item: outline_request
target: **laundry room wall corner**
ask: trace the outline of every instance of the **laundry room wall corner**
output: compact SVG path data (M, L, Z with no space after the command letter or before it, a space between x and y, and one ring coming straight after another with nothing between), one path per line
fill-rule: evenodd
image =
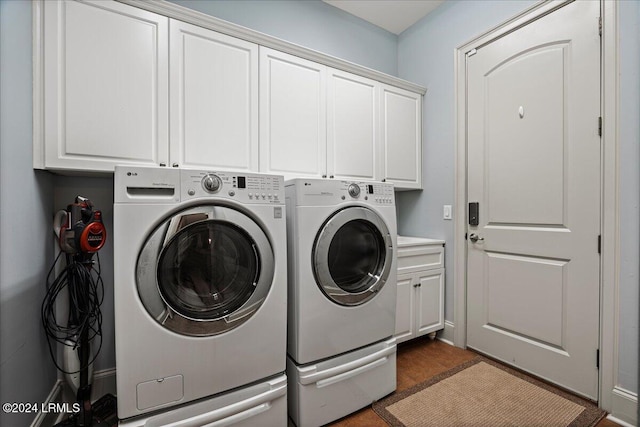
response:
M452 0L446 2L424 19L399 36L398 65L399 77L413 81L429 88L424 102L423 133L423 191L398 194L399 233L405 235L427 236L446 239L446 270L452 271L454 247L452 223L442 220L442 205L454 202L455 162L455 118L454 55L455 49L535 4L531 1L515 2L492 1L470 2ZM616 197L619 202L619 285L615 297L617 330L615 338L616 346L615 388L622 394L633 399L624 399L637 406L638 377L638 208L639 182L638 141L639 137L638 114L640 98L638 85L640 8L637 2L606 2L607 5L616 4L618 9L619 95L618 104L611 108L617 111L617 124L607 123L618 136L619 188ZM454 322L453 277L447 274L445 319ZM614 350L601 348L601 353Z
M640 113L640 4L636 2L623 2L619 2L619 26L620 78L619 136L620 186L620 273L619 352L619 387L638 394L638 302L640 226L639 221L640 189L640 125L638 120Z
M454 205L455 161L455 107L454 68L455 48L533 5L536 1L490 1L474 2L449 0L400 35L398 41L398 76L427 87L423 108L423 168L423 192L412 191L397 193L398 215L398 231L400 235L446 239L445 254L445 270L453 273L454 246L454 222L442 218L443 205ZM455 324L453 294L454 296L453 274L447 274L445 280L445 319Z
M40 308L45 292L45 278L53 257L51 204L53 199L50 173L32 170L32 59L31 34L32 2L0 1L0 123L0 210L0 343L0 399L2 404L44 402L56 381L56 370L51 362L40 320ZM34 413L3 411L0 415L0 426L29 425L35 417Z
M61 209L65 209L68 204L72 203L77 195L81 195L90 199L95 208L102 211L103 220L107 233L106 245L96 254L99 258L101 274L104 286L104 299L101 307L102 319L102 346L94 364L94 372L112 369L116 367L115 356L114 315L113 294L114 282L113 275L114 271L113 234L113 177L100 177L84 178L54 175L53 200L50 209L55 212ZM99 344L99 339L94 343Z

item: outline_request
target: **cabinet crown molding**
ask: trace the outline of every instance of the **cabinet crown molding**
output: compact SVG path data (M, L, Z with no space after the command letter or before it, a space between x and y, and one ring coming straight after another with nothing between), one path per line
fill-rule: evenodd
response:
M313 50L233 23L163 0L116 0L116 1L178 20L202 27L264 46L345 71L400 88L424 95L427 89L419 85L382 72L378 71Z

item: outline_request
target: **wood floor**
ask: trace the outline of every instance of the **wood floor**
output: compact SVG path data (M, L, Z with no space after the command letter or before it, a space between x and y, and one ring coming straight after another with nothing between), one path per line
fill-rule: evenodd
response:
M397 391L401 391L411 387L447 370L474 358L476 353L458 348L436 340L434 341L424 337L399 345L397 357ZM383 427L387 426L386 422L379 418L370 406L329 425L333 427ZM614 427L619 425L603 418L595 427Z

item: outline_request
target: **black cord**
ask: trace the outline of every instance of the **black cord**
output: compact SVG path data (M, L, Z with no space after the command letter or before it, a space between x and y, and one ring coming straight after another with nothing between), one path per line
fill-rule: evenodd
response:
M97 263L83 254L73 256L66 254L66 265L62 271L56 278L52 279L55 268L61 258L63 251L56 258L47 276L47 291L41 307L41 320L46 335L49 351L56 368L66 374L75 374L85 369L95 361L102 347L102 316L100 308L104 298L104 286L101 274L100 259L96 252ZM87 331L88 343L99 337L100 344L87 366L81 366L78 370L70 372L61 367L57 359L53 343L57 342L65 346L75 349L81 345L80 341L81 333ZM69 319L61 319L62 324L58 323L55 311L56 301L65 287L68 291L69 311Z

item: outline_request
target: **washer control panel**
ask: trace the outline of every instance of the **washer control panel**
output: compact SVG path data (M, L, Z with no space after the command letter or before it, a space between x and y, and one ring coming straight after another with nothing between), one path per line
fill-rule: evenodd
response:
M184 201L193 198L209 197L226 198L245 203L284 204L285 200L284 191L284 182L283 177L275 175L251 174L243 174L219 171L214 172L183 169L181 178L182 196Z
M379 183L367 183L365 191L370 200L372 200L377 203L385 205L395 205L395 197L393 188L393 184Z

